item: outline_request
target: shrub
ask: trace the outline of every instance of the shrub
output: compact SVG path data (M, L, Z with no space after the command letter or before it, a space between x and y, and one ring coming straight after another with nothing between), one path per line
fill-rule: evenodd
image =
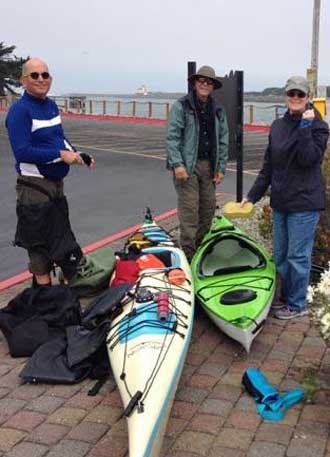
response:
M272 239L272 210L269 204L267 204L262 207L261 215L259 217L259 224L258 224L260 235L264 238L268 240Z
M327 267L330 259L330 149L327 149L325 154L323 163L322 167L325 184L325 188L326 200L325 210L321 214L320 221L316 233L313 252L313 263L314 263L323 267Z
M328 342L330 341L330 271L330 262L327 269L320 275L320 281L314 286L310 285L308 289L307 300L309 303L313 304L312 311L313 316L314 320L318 326L322 335L324 339Z

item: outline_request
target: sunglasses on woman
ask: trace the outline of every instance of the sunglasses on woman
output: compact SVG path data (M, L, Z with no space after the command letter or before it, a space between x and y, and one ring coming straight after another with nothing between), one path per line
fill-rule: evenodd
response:
M306 97L306 93L302 92L304 91L296 90L289 90L286 94L287 96L291 98L295 97L302 98Z
M32 72L27 76L29 76L34 80L38 80L40 75L43 80L48 80L50 78L50 74L46 71L41 73L36 72Z

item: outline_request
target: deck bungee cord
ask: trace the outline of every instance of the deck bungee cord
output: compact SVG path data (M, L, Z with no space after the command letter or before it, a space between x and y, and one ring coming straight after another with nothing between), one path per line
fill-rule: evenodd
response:
M123 318L111 326L110 330L113 330L127 321L137 317L145 313L145 311L157 311L157 303L153 302L137 308L135 308L134 303L134 299L138 291L137 287L134 293L129 293L122 303L122 307L132 301L132 308L130 312L126 314ZM188 305L192 305L190 301L178 296L173 293L173 287L160 287L152 285L150 288L156 289L157 292L166 291L171 291L170 297L172 300L176 299L180 300ZM175 310L175 316L182 326L185 327L181 318L187 319L189 317L178 310L175 304L172 304L172 310L170 307L170 311ZM115 344L114 339L117 343L116 337L120 338L121 333L119 331L107 338L107 343L113 343L109 348L113 349ZM149 321L146 320L134 325L139 325ZM185 292L190 293L189 290L182 288L179 290L184 290ZM143 288L147 288L144 284ZM155 320L150 321L155 323Z
M241 282L235 282L235 284L231 283L226 284L226 281L228 281L228 278L222 280L218 279L218 280L212 283L206 285L200 288L196 296L202 296L203 300L207 301L212 299L218 295L218 292L215 292L214 294L207 297L204 297L201 292L205 290L212 289L222 289L224 286L225 288L222 293L225 293L233 288L233 286L243 286L252 285L253 289L259 290L270 291L274 282L273 279L266 275L257 275L254 277L248 276L249 279ZM262 281L263 280L269 280L269 286L260 286L254 285L254 283ZM241 280L244 277L240 277Z
M169 292L170 304L169 309L171 317L175 317L177 321L173 321L173 327L169 325L172 321L160 321L157 319L145 319L129 326L129 328L124 328L118 331L118 327L123 326L126 322L129 324L135 319L147 312L154 312L157 317L157 303L151 302L137 308L135 306L134 298L136 295L137 291L127 299L132 302L132 307L130 312L117 322L111 326L110 330L117 328L116 332L107 338L107 343L110 344L110 349L113 350L114 348L124 336L126 337L135 332L141 327L142 329L146 324L150 327L165 329L171 330L184 337L177 329L177 327L187 328L187 325L183 321L189 317L182 313L177 307L174 300L176 297L188 305L192 305L190 301L181 298L173 295L170 287L165 288L160 288L153 286L151 287L157 291L165 290Z

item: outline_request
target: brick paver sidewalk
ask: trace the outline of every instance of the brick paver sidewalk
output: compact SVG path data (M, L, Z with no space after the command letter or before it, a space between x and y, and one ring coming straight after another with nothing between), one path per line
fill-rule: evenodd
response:
M193 333L193 338L173 406L163 446L162 457L195 457L199 456L220 457L330 457L329 425L330 421L330 352L307 317L285 322L270 317L263 331L257 338L248 356L239 345L222 334L201 311L197 309ZM88 380L73 386L53 385L21 385L18 374L25 363L25 359L11 359L5 342L0 332L0 456L17 457L122 457L127 455L127 432L119 395L113 379L108 380L96 397L90 397L86 394L95 381ZM255 409L255 403L242 389L241 380L244 370L250 366L261 367L273 384L284 390L300 385L308 375L316 375L320 388L314 396L312 404L302 403L288 411L284 421L273 423L261 420ZM0 294L0 306L4 306L8 300L22 289L24 285Z

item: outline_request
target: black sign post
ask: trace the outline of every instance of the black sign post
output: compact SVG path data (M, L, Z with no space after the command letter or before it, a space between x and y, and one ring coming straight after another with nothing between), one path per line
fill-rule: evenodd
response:
M236 96L237 100L236 105L237 120L236 127L236 160L237 166L236 177L236 198L237 202L241 201L243 197L243 138L244 104L244 76L243 71L235 71L236 81Z
M196 62L194 61L188 61L188 78L192 75L196 73ZM192 92L193 88L193 84L189 81L188 82L188 93Z

